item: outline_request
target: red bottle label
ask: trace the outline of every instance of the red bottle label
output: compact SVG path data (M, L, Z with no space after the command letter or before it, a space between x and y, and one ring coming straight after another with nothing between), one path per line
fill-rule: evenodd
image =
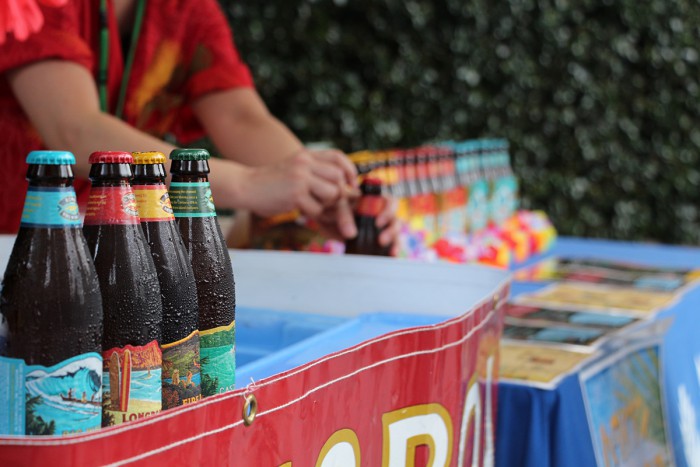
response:
M131 186L119 186L117 187L93 187L90 192L84 221L84 225L98 225L113 224L122 225L139 224L140 221L136 199Z
M367 195L360 198L356 211L357 215L372 217L376 217L384 210L385 206L385 199L380 196L375 196Z

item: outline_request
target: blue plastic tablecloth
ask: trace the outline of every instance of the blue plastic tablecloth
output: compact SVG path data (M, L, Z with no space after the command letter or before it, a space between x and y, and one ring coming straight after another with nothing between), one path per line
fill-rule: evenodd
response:
M552 466L594 466L596 462L584 406L578 375L574 374L563 379L554 391L509 383L499 383L496 464L500 467L525 466L541 467ZM657 319L673 316L673 322L664 339L662 353L662 367L667 425L676 466L700 465L700 378L696 364L700 367L700 287L695 287L685 293L681 301L670 308L659 313ZM589 257L636 262L659 266L686 268L700 268L700 249L662 245L561 238L548 255L532 259L533 263L547 256ZM513 296L532 291L542 286L514 283L512 290Z

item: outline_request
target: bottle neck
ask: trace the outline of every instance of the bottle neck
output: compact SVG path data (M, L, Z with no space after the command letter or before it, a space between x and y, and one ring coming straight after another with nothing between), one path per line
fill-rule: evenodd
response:
M132 177L132 173L130 164L104 163L92 164L89 176L93 187L124 186L128 186Z
M172 182L208 182L208 174L210 171L208 161L204 160L190 161L185 161L173 160L171 166Z
M78 205L73 187L73 174L70 165L31 164L28 169L27 176L29 187L21 218L21 228L36 228L49 229L80 228L81 222Z
M381 185L365 183L361 185L361 192L363 196L381 196L382 192Z
M47 187L51 186L58 187L67 187L72 186L74 176L70 165L58 165L30 164L26 176L30 186L36 186Z
M137 164L133 166L134 177L133 175L132 185L158 185L165 184L165 168L163 164Z

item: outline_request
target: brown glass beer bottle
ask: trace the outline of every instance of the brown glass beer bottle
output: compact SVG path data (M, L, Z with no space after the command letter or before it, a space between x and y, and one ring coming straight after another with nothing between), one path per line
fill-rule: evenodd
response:
M170 153L172 179L169 192L174 213L193 268L196 283L199 309L200 350L202 381L202 395L206 397L232 390L235 386L235 289L233 272L229 255L217 218L208 178L210 154L204 149L177 149Z
M386 200L382 197L382 185L381 181L375 178L365 178L361 184L360 188L362 193L355 209L355 218L358 234L353 238L346 241L345 245L347 254L358 254L382 256L390 256L391 246L380 246L379 239L380 232L376 225L376 218L383 211Z
M5 272L0 302L0 310L6 322L9 344L0 358L0 372L4 391L0 391L0 434L57 435L82 432L99 428L101 424L102 326L102 304L96 271L81 230L81 221L74 191L71 164L76 163L73 154L63 151L34 151L27 156L29 185L18 234Z
M89 161L92 165L90 172L91 187L83 229L96 268L103 300L104 320L103 355L103 427L143 418L161 411L161 371L162 357L159 345L161 341L162 309L157 272L141 227L135 197L130 184L132 157L130 153L104 151L91 154Z
M194 402L201 398L200 352L199 347L197 291L193 272L186 249L177 226L165 182L165 154L158 152L132 152L134 177L132 183L143 231L151 253L158 275L163 313L162 340L161 348L163 357L162 370L162 392L163 410Z

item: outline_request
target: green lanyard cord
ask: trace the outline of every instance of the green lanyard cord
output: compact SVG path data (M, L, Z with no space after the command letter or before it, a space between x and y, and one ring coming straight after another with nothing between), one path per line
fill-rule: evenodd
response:
M109 55L109 34L108 21L107 0L100 0L99 20L100 22L100 42L99 65L97 80L100 105L101 110L108 113L108 94L107 87Z
M107 82L109 58L109 28L108 21L107 0L101 0L100 7L100 20L101 24L100 37L100 58L98 76L98 87L100 102L100 107L103 112L109 112L108 99L108 91ZM122 119L126 97L126 93L135 57L143 22L146 0L138 0L136 8L135 16L130 45L121 82L117 105L115 112L115 116Z

